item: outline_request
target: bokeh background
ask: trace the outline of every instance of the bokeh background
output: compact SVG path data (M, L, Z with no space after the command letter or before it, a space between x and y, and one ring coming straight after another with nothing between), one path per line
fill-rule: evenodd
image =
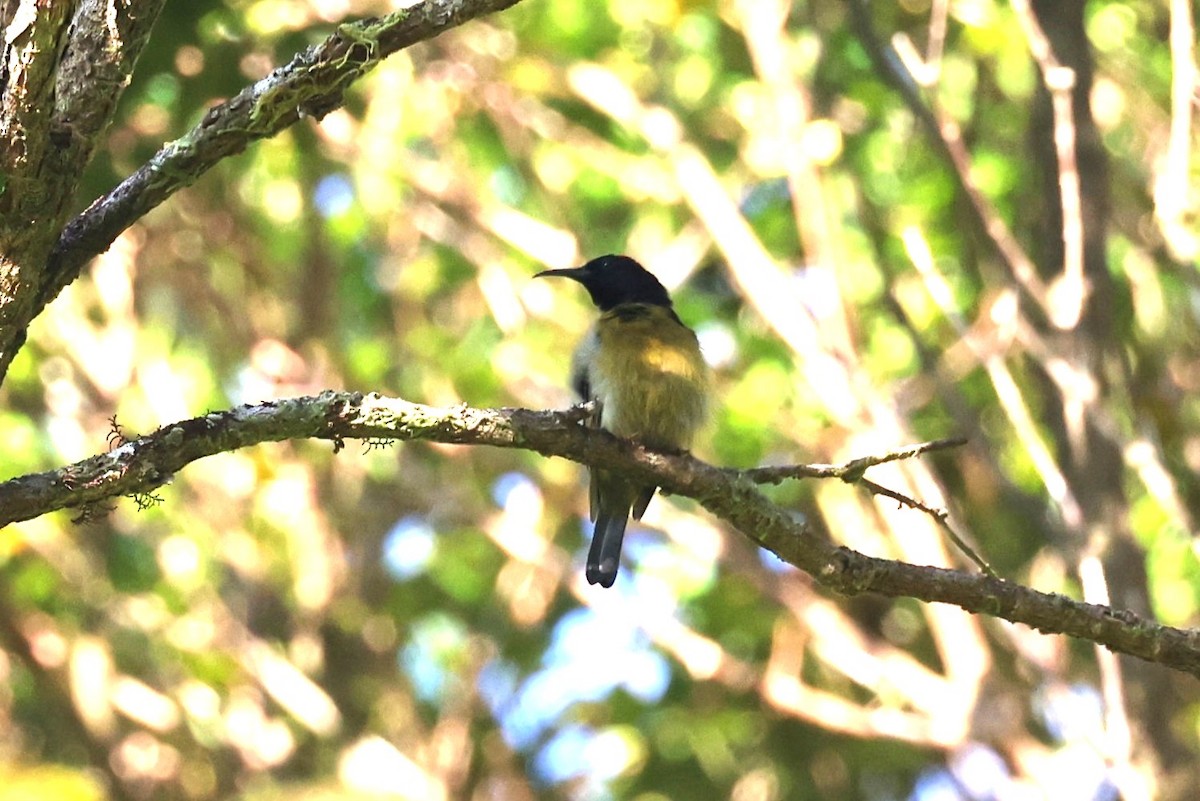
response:
M565 407L568 354L593 314L581 290L529 277L607 252L630 252L664 279L714 367L720 400L697 454L727 467L839 461L930 438L969 436L961 450L871 471L871 478L951 513L952 524L1004 576L1044 590L1132 608L1175 626L1195 626L1200 600L1194 516L1200 494L1200 343L1192 3L921 0L864 5L854 0L530 0L394 56L349 90L345 107L249 148L138 222L40 317L0 393L3 479L102 452L115 424L126 437L231 405L334 388L382 392L429 404ZM0 532L0 799L671 799L919 801L1185 799L1200 781L1200 688L1194 678L951 608L902 600L833 597L684 500L659 498L628 537L623 573L609 592L582 583L587 496L579 466L518 451L407 443L384 448L288 441L194 463L155 495L13 525ZM194 0L168 3L78 203L82 208L227 98L348 20L393 10L366 0ZM831 480L763 489L820 533L873 555L970 568L928 516ZM1033 12L1074 74L1076 91L1045 92Z

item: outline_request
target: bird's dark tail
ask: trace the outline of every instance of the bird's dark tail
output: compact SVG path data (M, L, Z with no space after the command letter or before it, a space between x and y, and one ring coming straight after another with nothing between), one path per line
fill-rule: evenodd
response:
M623 509L615 513L603 511L597 517L587 562L585 574L589 584L598 584L606 588L611 587L615 580L619 568L622 543L628 519L628 509Z

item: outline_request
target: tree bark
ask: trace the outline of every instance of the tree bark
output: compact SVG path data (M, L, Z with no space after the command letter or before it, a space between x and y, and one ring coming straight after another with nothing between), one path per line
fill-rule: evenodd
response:
M848 548L834 546L759 492L756 471L723 470L684 454L663 454L617 438L605 431L578 425L587 407L560 412L513 409L436 408L375 395L327 391L319 395L249 405L169 425L145 437L122 442L113 450L55 471L21 477L0 484L0 525L72 506L101 508L104 501L132 494L140 503L157 502L152 492L195 459L258 443L298 438L325 438L341 448L345 439L414 440L527 449L597 467L621 470L635 479L693 499L787 563L805 571L826 588L847 595L869 592L957 605L968 611L995 616L1049 633L1062 633L1200 677L1200 633L1164 626L1126 610L1076 601L1058 594L1040 592L997 577L871 557ZM864 466L888 459L864 459L837 469L794 470L796 475L829 475L853 483L863 478ZM769 471L760 480L776 484L778 471Z
M164 0L83 0L78 3L57 1L5 6L6 23L0 65L4 78L0 103L0 168L3 172L3 185L0 189L0 379L23 342L26 328L43 305L37 299L46 280L46 262L73 205L81 175L86 168L126 86Z
M5 184L0 188L0 382L24 341L26 328L35 316L129 225L178 190L191 184L218 162L308 116L319 119L342 104L344 90L388 55L480 16L509 8L520 0L427 0L385 16L342 25L324 42L297 55L291 62L208 112L198 127L165 146L144 166L64 227L83 171L113 113L164 0L81 0L72 18L70 2L48 2L21 5L7 26L0 68L6 78L0 100L0 166Z

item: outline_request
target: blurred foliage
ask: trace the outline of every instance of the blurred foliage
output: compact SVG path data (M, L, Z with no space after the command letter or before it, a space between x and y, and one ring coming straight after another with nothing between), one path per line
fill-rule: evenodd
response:
M346 106L230 159L131 228L39 318L0 395L5 477L55 467L103 449L115 419L126 436L230 405L333 387L385 392L432 404L564 407L569 350L593 314L583 293L529 277L609 251L631 252L665 280L717 371L720 403L698 454L724 466L838 461L923 439L964 433L972 442L959 452L871 472L874 479L953 512L953 523L1006 576L1047 591L1081 594L1080 565L1106 545L1071 527L1054 474L1064 458L1053 350L1011 298L1013 280L970 220L951 166L868 56L843 3L668 0L531 0L394 56L349 91ZM0 531L0 798L423 798L851 799L1114 798L1185 798L1200 778L1200 694L1193 680L1143 665L1099 661L1092 649L940 607L874 598L833 599L687 502L659 498L629 539L619 584L607 592L582 584L586 497L578 466L521 452L412 444L331 451L327 444L292 442L221 455L192 465L142 511L129 499L84 516L62 513ZM1164 623L1196 626L1200 601L1194 515L1200 504L1200 397L1195 158L1171 207L1162 191L1178 69L1166 44L1164 4L1091 1L1085 12L1098 66L1091 99L1112 175L1107 265L1116 296L1106 328L1120 339L1111 351L1079 334L1073 346L1098 355L1090 412L1123 458L1111 536L1129 544L1130 573L1109 577L1118 606L1144 595ZM168 5L78 202L83 207L236 92L349 19L390 10L370 0L196 0ZM1047 202L1029 144L1040 75L1013 7L990 0L950 3L944 38L933 23L947 3L870 4L882 37L925 54L945 45L923 97L960 129L981 198L1034 254ZM764 489L828 537L875 555L962 566L930 519L837 482Z

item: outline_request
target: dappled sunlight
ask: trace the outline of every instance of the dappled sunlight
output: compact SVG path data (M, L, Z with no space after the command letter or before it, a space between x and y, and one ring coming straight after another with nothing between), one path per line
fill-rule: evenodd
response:
M630 253L660 278L714 373L714 408L693 452L720 468L842 462L924 440L964 436L965 447L870 467L869 479L927 505L912 509L855 481L806 479L756 487L818 538L879 558L974 571L935 514L1011 581L1195 626L1200 608L1200 545L1195 542L1200 381L1195 294L1195 37L1186 3L1140 12L1117 0L1086 9L1096 72L1089 97L1056 82L1042 109L1038 83L1066 78L1025 3L791 4L778 0L731 0L718 6L671 0L530 0L409 47L328 96L338 107L245 147L130 227L37 318L0 394L0 436L8 478L105 451L161 427L232 407L338 389L446 406L564 408L572 404L570 354L595 317L587 299L531 277L606 253ZM42 786L62 799L657 799L970 801L985 798L1181 800L1196 783L1199 696L1192 685L1031 628L905 597L837 596L691 501L659 494L627 531L620 574L608 590L585 583L589 496L585 467L528 451L443 444L313 440L264 444L198 460L153 491L15 524L0 533L0 801ZM82 206L203 120L207 110L352 21L412 6L408 0L207 1L168 5L78 200ZM1107 154L1102 171L1075 143Z
M234 691L222 716L222 726L230 745L235 748L246 765L252 769L261 770L279 766L292 756L296 747L295 737L282 719L269 716L264 708L262 695L259 691L242 688Z
M377 737L367 737L348 747L338 762L338 777L343 786L352 791L410 798L414 801L441 801L449 797L445 788L439 780L387 741Z
M172 699L141 681L128 676L120 676L113 681L110 694L113 708L130 719L155 732L164 733L175 730L181 721L181 715L178 707Z
M291 714L292 719L319 735L329 736L340 726L341 718L336 706L322 688L307 677L288 660L273 652L270 646L262 643L251 643L245 649L241 658L249 673L254 676L277 703Z

